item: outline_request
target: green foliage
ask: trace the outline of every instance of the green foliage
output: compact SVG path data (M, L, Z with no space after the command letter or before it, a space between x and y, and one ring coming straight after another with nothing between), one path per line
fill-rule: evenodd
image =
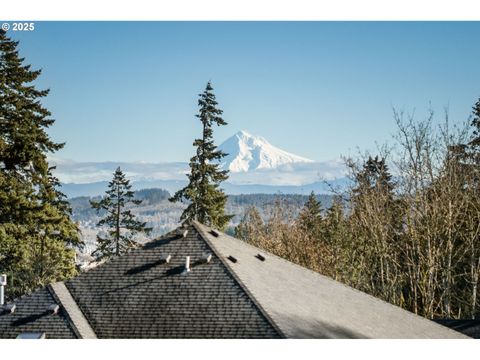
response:
M182 214L181 219L184 222L196 220L206 225L212 226L223 230L233 216L225 214L225 207L227 200L227 196L220 187L220 183L224 181L228 178L228 171L219 169L219 162L226 154L217 149L214 143L212 125L222 126L227 124L220 115L224 112L217 108L217 102L210 82L208 82L205 91L199 95L198 105L199 105L199 114L195 115L201 121L203 129L202 137L195 140L193 144L196 148L196 155L190 159L190 174L188 175L189 183L186 187L176 192L170 200L171 202L185 201L189 204Z
M377 156L373 159L370 155L363 165L363 168L359 171L355 173L355 179L357 186L353 191L354 195L359 193L359 195L372 192L380 192L384 194L388 194L389 198L393 197L394 184L392 182L392 177L390 173L385 159Z
M168 199L170 197L170 193L166 190L153 188L151 189L143 189L136 191L135 192L135 198L141 200L146 203L151 205L160 203L161 202Z
M143 201L134 198L134 193L131 189L131 186L119 166L114 173L113 179L109 182L108 189L105 196L99 201L92 200L90 201L92 208L99 212L103 210L107 215L97 223L97 226L108 228L108 237L103 237L97 234L97 248L92 254L97 260L108 259L125 253L137 246L135 236L139 233L144 233L148 234L152 229L146 227L146 223L136 220L130 209L126 208L129 204L138 205Z
M259 212L255 206L249 206L239 224L235 227L234 232L234 236L239 239L246 241L250 241L255 242L257 236L259 232L263 230L264 223Z
M476 150L480 149L480 99L478 99L478 100L473 107L472 115L473 115L471 123L472 130L472 134L471 139L469 143L470 146L475 148Z
M309 233L314 236L320 229L322 219L321 214L321 204L317 199L313 191L312 191L307 201L301 211L298 217L298 221L299 225Z
M467 144L457 145L454 150L457 156L461 159L463 163L467 165L462 168L462 171L467 171L471 174L475 181L476 185L480 191L480 98L473 107L471 125L471 133L470 138Z
M332 204L326 211L321 227L321 238L327 246L326 247L329 251L327 258L327 265L324 269L325 274L330 276L336 280L350 278L354 278L355 274L352 270L351 265L352 261L355 257L355 252L346 252L345 249L353 249L351 232L347 220L345 213L344 204L340 197L336 196L333 200Z
M19 57L17 47L19 43L9 39L4 31L0 30L0 272L5 272L10 278L7 297L11 299L48 283L65 279L75 274L74 252L73 247L82 246L77 226L70 220L71 210L63 194L58 190L59 182L52 174L53 168L48 165L47 154L61 149L65 144L53 142L45 130L54 123L49 111L43 107L40 100L48 95L48 90L37 90L33 82L41 75L41 70L31 70L30 65L23 65L24 59Z

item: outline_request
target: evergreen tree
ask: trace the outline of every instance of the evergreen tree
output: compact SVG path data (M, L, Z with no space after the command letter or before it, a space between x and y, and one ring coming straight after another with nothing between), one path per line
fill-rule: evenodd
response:
M20 57L17 48L18 42L10 40L4 31L0 29L0 272L6 272L10 279L7 297L11 298L25 293L50 282L62 280L75 274L74 252L73 247L82 245L77 227L70 218L71 212L63 194L58 190L59 182L52 174L53 167L48 165L47 154L61 149L65 144L52 141L45 130L54 123L49 111L41 105L41 99L48 95L49 90L38 90L33 82L41 75L41 70L32 70L30 65L23 65L24 59Z
M471 124L473 131L472 137L470 142L469 145L475 148L480 150L480 98L473 107L472 112L473 116Z
M321 229L322 239L327 243L330 250L330 254L329 258L330 264L330 276L336 280L341 279L344 273L348 274L350 277L349 267L353 264L349 264L348 257L353 258L352 254L356 251L355 250L350 241L350 232L345 214L343 202L339 196L335 196L333 199L332 205L326 210Z
M248 206L243 217L239 223L235 228L235 232L234 233L236 238L249 242L254 243L258 235L262 233L264 225L264 223L259 212L255 206L251 205L252 206Z
M363 169L356 175L357 189L354 191L359 194L366 191L379 191L393 195L394 184L386 162L384 158L379 159L377 155L373 159L370 155L368 159L363 165Z
M108 236L104 237L97 235L97 249L92 253L97 260L108 259L114 256L118 256L125 253L136 246L135 236L139 233L149 234L152 229L146 227L146 223L138 221L127 206L130 204L138 205L142 203L142 200L134 199L134 193L131 189L129 181L119 167L114 171L114 175L108 186L109 190L106 191L106 196L99 201L90 201L91 205L99 214L102 210L106 212L106 216L97 223L97 226L105 226L109 227Z
M361 249L361 262L368 265L361 269L356 280L366 286L363 290L377 296L381 295L388 299L397 295L398 288L391 287L390 278L390 270L394 268L396 261L395 257L397 245L401 240L403 221L402 203L395 195L395 185L384 158L370 157L364 162L363 167L355 176L356 186L352 189L351 196L349 223L351 233L357 248Z
M340 239L335 235L342 232L338 230L344 225L346 219L344 211L344 205L342 201L338 196L334 196L332 204L326 211L324 221L324 225L323 229L325 234L326 239L332 240L332 244L336 242Z
M463 167L463 171L468 171L472 175L473 185L478 189L480 189L480 98L473 107L472 112L473 117L472 118L471 125L472 131L471 135L470 140L466 145L459 144L456 148L456 152L461 154L462 161L465 165Z
M394 229L400 231L402 223L402 205L401 200L395 196L395 183L384 158L379 159L377 155L375 158L369 157L364 163L362 169L355 174L355 181L356 185L352 190L351 196L352 216L361 218L363 222L370 216L373 217L391 232L395 232ZM368 233L376 230L370 224L363 229Z
M227 200L227 196L219 186L221 182L225 181L228 177L228 170L219 170L219 162L226 154L216 148L214 143L212 125L222 126L227 124L221 116L223 111L217 108L217 102L210 82L208 82L205 91L199 95L198 105L199 105L199 114L195 115L201 121L203 128L202 137L195 140L193 144L197 149L196 154L190 160L190 165L189 184L184 188L176 192L173 197L169 199L171 202L187 201L188 205L181 216L181 220L185 222L196 220L206 225L212 226L223 230L233 216L225 214L225 207Z
M300 227L312 235L318 234L317 231L319 231L322 219L321 214L321 205L319 201L317 201L316 197L313 190L304 206L300 212L297 220Z

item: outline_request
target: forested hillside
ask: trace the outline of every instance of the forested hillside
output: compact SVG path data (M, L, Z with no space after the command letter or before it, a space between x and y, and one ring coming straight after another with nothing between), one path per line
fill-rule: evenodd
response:
M185 205L181 204L173 204L167 200L170 196L168 191L161 189L143 189L135 192L135 197L142 200L142 204L131 210L143 221L146 221L148 225L153 228L151 237L159 236L169 231L179 225L179 219ZM277 201L281 200L294 214L298 213L308 199L308 196L295 194L246 194L242 195L229 195L227 201L226 210L234 216L229 224L230 232L240 221L249 207L254 206L258 209L262 216L266 219ZM103 213L96 214L96 211L90 206L90 200L99 200L100 197L77 197L69 200L72 208L72 218L79 223L82 231L82 235L87 244L87 248L92 249L97 231L96 223ZM332 202L332 195L316 195L316 197L321 203L324 209L328 208Z

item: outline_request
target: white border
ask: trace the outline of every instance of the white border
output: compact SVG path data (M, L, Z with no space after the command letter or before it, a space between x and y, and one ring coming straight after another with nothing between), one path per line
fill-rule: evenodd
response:
M316 340L36 340L2 340L0 344L2 358L6 354L15 359L81 360L100 359L176 359L240 360L251 359L287 359L291 360L302 359L341 359L396 360L415 359L423 359L448 360L477 354L480 348L478 340Z
M123 0L113 1L85 0L6 0L1 3L0 20L149 20L480 20L480 6L478 0L327 0L279 0L275 1L249 0L161 0L154 1L144 0Z

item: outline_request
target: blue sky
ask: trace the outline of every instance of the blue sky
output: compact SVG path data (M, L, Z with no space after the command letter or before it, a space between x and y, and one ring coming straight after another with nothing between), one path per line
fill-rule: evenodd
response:
M480 32L480 23L464 22L256 22L37 22L32 33L9 32L10 36L21 41L20 52L33 67L44 69L38 85L52 90L45 102L57 121L49 132L56 141L66 141L66 147L55 156L80 161L187 161L193 153L192 141L200 132L200 124L194 116L197 110L197 97L210 79L229 126L215 129L215 138L219 143L241 129L262 136L280 148L321 162L351 153L357 148L374 149L375 143L389 140L395 128L391 106L414 112L419 119L425 117L430 103L440 119L445 106L449 107L451 121L462 122L469 116L472 106L480 95L480 47L476 46Z

